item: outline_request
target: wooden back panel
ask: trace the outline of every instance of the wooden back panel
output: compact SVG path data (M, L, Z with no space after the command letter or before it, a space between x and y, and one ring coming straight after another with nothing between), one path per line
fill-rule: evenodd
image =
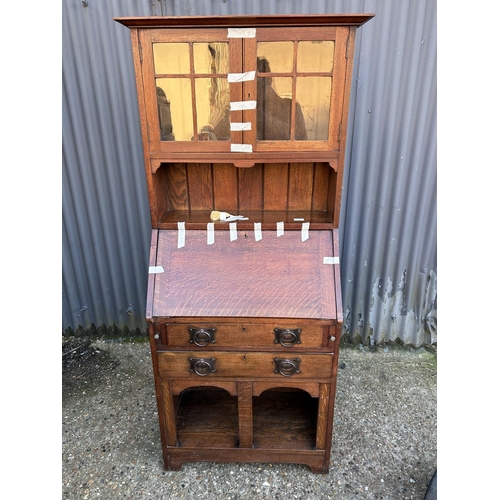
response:
M315 220L331 225L334 215L337 186L337 173L326 163L276 163L258 164L249 168L238 168L231 164L215 163L168 163L163 165L154 173L159 221L172 222L185 220L188 212L203 211L206 218L206 212L216 210L248 216L246 212L315 213ZM306 216L305 221L312 220Z

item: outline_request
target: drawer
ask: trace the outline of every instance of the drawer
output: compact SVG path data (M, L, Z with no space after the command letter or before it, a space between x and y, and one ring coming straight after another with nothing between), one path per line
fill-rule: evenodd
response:
M166 325L166 345L175 348L185 348L190 349L199 347L214 348L218 349L247 347L266 348L275 347L296 348L320 348L327 345L325 329L328 329L328 325L293 322L282 323L278 322L270 324L249 323L233 324L218 323L210 324L180 324Z
M203 354L198 351L184 352L158 352L158 364L160 376L166 378L191 378L210 377L240 379L277 378L318 379L326 380L332 378L333 364L333 354L295 354L291 355L287 352L272 353L238 352L229 352L213 351L209 353Z

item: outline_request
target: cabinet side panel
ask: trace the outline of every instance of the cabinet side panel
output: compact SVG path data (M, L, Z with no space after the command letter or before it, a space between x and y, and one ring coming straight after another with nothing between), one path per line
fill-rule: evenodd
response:
M320 384L320 395L319 399L317 420L316 443L316 449L325 449L326 443L327 430L329 422L328 417L330 405L330 384ZM330 446L330 443L327 444Z
M314 178L312 200L312 210L323 211L327 209L327 205L329 188L329 178L330 170L333 171L327 163L316 163L314 167Z
M154 194L150 199L151 209L157 218L160 218L168 209L169 194L168 189L169 182L167 176L166 166L158 169L154 174L151 174L152 179L151 184L151 190Z
M166 438L166 442L168 446L176 446L177 442L176 421L174 411L174 407L170 383L170 381L164 380L161 382L161 386L163 401L163 409L165 421Z
M339 181L339 174L332 169L330 169L328 182L327 180L328 189L327 210L333 221L335 218L335 211L340 209L340 204L337 204L337 200L340 195L339 191L342 187Z

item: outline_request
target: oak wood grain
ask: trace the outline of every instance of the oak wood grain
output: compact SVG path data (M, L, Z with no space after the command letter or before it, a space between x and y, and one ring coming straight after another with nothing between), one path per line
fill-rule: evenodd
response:
M177 231L160 230L158 239L157 264L163 266L165 272L157 275L153 308L154 316L182 316L277 317L323 319L336 318L336 306L333 272L333 266L323 264L323 257L333 256L332 231L309 231L309 239L301 241L301 231L286 231L283 236L277 237L275 233L266 233L261 241L256 241L253 232L237 231L237 240L230 242L227 233L225 238L216 238L214 245L207 245L207 231L188 231L184 248L177 248Z

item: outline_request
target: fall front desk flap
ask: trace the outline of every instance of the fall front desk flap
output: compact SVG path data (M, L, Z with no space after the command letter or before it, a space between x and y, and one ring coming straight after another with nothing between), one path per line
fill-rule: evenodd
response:
M338 255L334 255L334 240L337 236L336 230L296 231L266 231L259 233L234 229L230 230L218 230L212 233L202 230L159 230L157 235L156 260L149 273L154 272L152 304L152 317L186 316L253 317L329 319L338 319L337 303L340 299L340 282L338 269Z

